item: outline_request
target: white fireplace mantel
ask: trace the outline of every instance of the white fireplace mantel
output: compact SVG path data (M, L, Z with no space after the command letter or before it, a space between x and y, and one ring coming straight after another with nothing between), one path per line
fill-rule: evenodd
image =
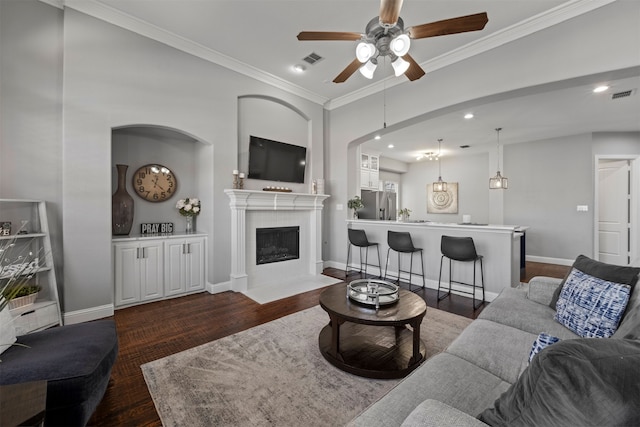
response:
M255 229L248 229L247 215L270 218L273 212L295 212L298 220L303 222L303 226L307 231L304 239L301 238L300 245L305 254L304 265L304 274L311 275L318 275L322 273L323 266L322 253L322 212L324 200L330 196L322 194L290 193L265 191L226 189L225 192L230 199L231 217L231 238L232 260L231 273L230 277L232 291L247 293L248 287L259 286L261 280L260 276L274 276L271 274L267 275L255 274L256 277L250 277L250 271L255 272L257 268L254 264L248 265L253 259L254 254L248 254L247 249L255 239ZM267 268L279 268L274 264L281 264L282 274L286 275L290 269L286 262L273 264Z

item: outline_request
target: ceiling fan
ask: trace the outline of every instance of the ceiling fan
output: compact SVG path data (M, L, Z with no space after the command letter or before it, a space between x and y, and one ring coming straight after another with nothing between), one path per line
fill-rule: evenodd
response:
M372 19L367 25L364 34L353 32L334 32L304 31L299 33L297 37L299 41L318 41L325 40L348 41L360 41L356 48L356 57L332 82L341 83L347 80L358 68L364 76L371 79L378 63L378 58L389 56L396 76L405 74L409 80L414 81L426 74L420 66L409 54L410 39L417 39L482 30L488 21L486 12L428 23L411 27L405 31L403 21L399 14L404 0L381 0L379 16Z

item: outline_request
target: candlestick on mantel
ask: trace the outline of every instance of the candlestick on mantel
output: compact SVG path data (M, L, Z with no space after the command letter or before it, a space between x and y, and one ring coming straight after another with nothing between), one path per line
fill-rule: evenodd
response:
M233 170L233 187L234 189L238 189L239 188L238 171L239 170Z

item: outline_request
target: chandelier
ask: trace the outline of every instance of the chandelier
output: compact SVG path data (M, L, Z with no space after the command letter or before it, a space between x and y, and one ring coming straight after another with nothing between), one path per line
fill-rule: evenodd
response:
M426 159L430 161L432 160L436 160L439 158L439 154L434 152L425 152L427 153L422 153L417 156L416 159L418 161L426 158Z

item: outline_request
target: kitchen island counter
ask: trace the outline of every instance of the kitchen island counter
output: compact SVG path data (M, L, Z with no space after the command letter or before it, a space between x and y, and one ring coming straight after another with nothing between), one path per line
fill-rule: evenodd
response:
M385 262L388 250L387 239L387 231L410 232L415 247L423 248L426 282L427 287L437 289L441 257L440 245L442 235L460 237L472 237L478 254L483 256L484 277L487 302L493 300L502 289L509 286L518 286L520 281L521 240L524 232L528 227L519 225L467 224L420 221L409 221L405 222L377 220L347 220L347 228L364 229L370 241L379 243L383 266L381 275L384 275ZM453 280L471 283L473 279L473 263L453 262ZM397 255L394 251L389 259L387 268L391 276L397 276ZM443 265L442 282L448 286L448 262L446 259ZM403 253L402 266L403 270L407 270L409 265L409 257ZM413 277L413 284L421 287L421 278ZM414 264L414 271L419 271L420 266L415 259ZM481 298L481 291L477 291L476 298ZM478 265L477 274L479 284L480 272ZM359 261L356 254L355 265Z

